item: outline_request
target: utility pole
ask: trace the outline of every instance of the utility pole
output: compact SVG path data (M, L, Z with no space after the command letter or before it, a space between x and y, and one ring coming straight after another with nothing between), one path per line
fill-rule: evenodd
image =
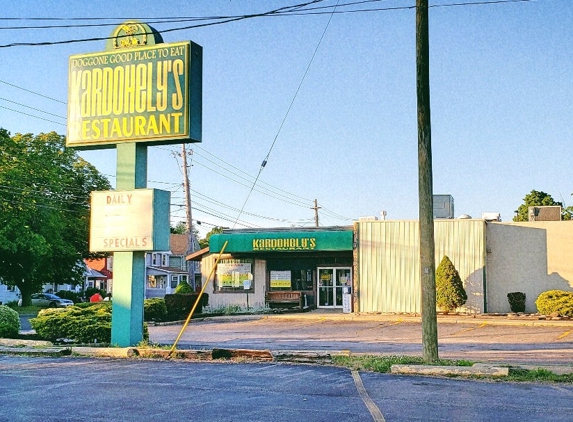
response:
M435 265L434 224L433 219L433 187L432 164L430 108L429 53L428 0L416 0L416 65L417 99L418 143L419 186L419 216L420 248L422 331L423 359L430 363L438 360L438 344L436 304Z
M188 237L188 254L193 253L194 251L194 237L192 219L191 197L190 192L190 185L188 169L186 148L185 144L182 144L182 167L184 178L185 201L186 215L186 233ZM189 266L190 264L189 270L190 284L194 290L196 289L195 272L195 262L190 260Z
M314 207L310 207L315 211L315 227L319 227L319 222L318 209L322 208L317 205L317 199L315 199L314 202Z

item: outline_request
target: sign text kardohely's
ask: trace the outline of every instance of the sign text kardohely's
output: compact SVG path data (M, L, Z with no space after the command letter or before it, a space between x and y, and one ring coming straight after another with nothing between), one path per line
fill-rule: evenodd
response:
M201 141L201 88L202 48L193 42L180 42L70 56L69 61L68 135L66 144L71 147L97 148L108 145L113 146L119 142L177 143Z

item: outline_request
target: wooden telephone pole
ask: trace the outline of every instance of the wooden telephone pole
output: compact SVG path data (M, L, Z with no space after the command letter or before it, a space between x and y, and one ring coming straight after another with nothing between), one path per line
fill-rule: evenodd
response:
M184 178L185 201L186 215L186 233L188 237L188 254L193 253L194 251L194 237L192 219L191 197L190 192L190 184L188 171L186 147L185 144L182 144L182 167ZM189 261L189 285L195 290L196 286L195 275L195 261Z
M429 36L428 13L428 0L416 0L416 63L417 97L418 145L419 187L420 258L421 280L422 337L423 357L426 362L434 362L438 360L438 347L435 274L435 255L433 209L433 187L432 164L430 108L429 61Z
M318 210L322 207L319 207L317 203L317 199L315 199L314 202L314 207L310 207L315 211L315 227L319 227L319 219Z

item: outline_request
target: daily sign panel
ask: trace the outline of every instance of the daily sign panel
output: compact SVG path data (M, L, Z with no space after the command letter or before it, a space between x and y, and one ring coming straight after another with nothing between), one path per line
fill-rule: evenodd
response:
M193 42L180 42L70 56L69 61L68 135L67 147L96 148L123 142L174 143L201 142L202 48Z

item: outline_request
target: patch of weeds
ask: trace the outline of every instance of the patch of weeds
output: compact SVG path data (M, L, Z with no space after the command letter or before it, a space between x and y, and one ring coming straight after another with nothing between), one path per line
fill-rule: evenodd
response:
M531 370L520 368L509 367L509 375L506 379L509 381L522 382L546 382L573 383L573 374L568 374L558 375L549 370L542 368Z
M422 365L427 363L420 357L414 356L394 355L384 356L362 355L358 356L348 355L334 355L332 358L334 365L346 367L353 370L361 370L385 373L389 373L392 365L398 364L417 365ZM440 360L432 365L447 366L472 366L473 362L465 360Z

